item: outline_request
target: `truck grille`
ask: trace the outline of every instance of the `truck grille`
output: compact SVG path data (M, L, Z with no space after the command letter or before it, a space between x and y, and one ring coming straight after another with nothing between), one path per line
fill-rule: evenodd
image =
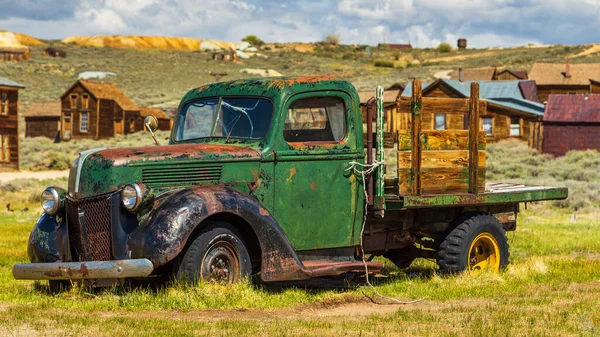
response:
M217 181L221 179L222 171L223 167L220 165L208 165L201 163L184 163L182 164L173 164L148 167L144 167L142 170L142 182L151 187L175 186L182 185L193 185L202 182L213 181Z
M112 255L111 232L111 195L103 195L99 196L77 200L67 199L67 212L69 231L69 237L73 259L75 261L104 261L111 260Z

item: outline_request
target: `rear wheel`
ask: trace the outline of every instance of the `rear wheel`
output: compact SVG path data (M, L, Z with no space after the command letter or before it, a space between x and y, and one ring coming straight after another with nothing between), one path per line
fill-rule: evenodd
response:
M438 253L438 265L442 273L456 273L468 270L476 272L487 270L498 272L508 264L509 253L508 248L508 243L504 229L497 219L491 215L486 213L473 213L465 216L461 216L460 224L453 229L444 240Z
M180 262L177 274L178 279L184 280L190 283L194 283L201 280L209 282L213 282L225 285L235 283L250 275L252 268L250 257L247 249L237 229L229 224L224 222L211 222L194 240L188 248Z

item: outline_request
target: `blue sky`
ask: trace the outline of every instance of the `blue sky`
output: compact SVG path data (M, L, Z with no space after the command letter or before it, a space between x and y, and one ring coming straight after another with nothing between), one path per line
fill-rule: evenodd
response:
M434 47L444 41L455 43L458 37L467 37L470 47L488 47L533 44L582 44L600 42L600 0L378 0L314 0L296 1L274 0L80 0L0 0L0 28L32 35L40 38L59 39L74 35L115 34L138 35L165 35L236 41L249 34L255 34L267 42L313 42L322 40L327 34L339 34L342 43L359 44L396 43L410 42L416 47Z

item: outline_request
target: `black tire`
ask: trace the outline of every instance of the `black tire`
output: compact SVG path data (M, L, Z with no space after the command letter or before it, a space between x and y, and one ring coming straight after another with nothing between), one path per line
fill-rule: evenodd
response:
M49 280L49 292L52 294L56 294L69 291L72 289L72 285L71 281L65 280Z
M483 241L493 245L494 240L499 253L499 271L507 266L509 262L509 247L505 230L496 218L487 213L467 213L458 217L460 223L448 234L442 243L438 252L438 257L437 261L441 273L459 273L469 269L479 269L476 263L479 256L486 256L487 247L480 248L479 243ZM476 245L472 247L475 239L477 239Z
M194 239L181 259L178 268L176 276L180 280L193 284L199 281L203 281L216 282L222 284L230 284L235 283L250 275L252 270L252 266L248 250L240 234L236 228L225 222L209 222L206 226Z

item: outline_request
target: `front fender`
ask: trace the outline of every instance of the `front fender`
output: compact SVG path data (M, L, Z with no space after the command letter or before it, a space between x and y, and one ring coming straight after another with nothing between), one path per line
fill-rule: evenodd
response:
M34 226L29 238L27 251L29 259L33 263L55 262L55 261L59 260L59 255L57 241L57 235L56 228L65 224L61 223L58 223L56 215L50 215L43 213Z
M262 259L261 268L261 278L266 281L301 279L306 279L310 277L310 273L302 264L280 226L267 210L263 208L257 200L237 190L221 185L210 185L194 187L177 191L162 199L136 230L129 235L128 246L132 258L147 258L152 262L155 268L162 266L173 260L181 253L193 232L199 227L206 218L219 213L231 213L243 218L251 227L256 234L261 248Z

